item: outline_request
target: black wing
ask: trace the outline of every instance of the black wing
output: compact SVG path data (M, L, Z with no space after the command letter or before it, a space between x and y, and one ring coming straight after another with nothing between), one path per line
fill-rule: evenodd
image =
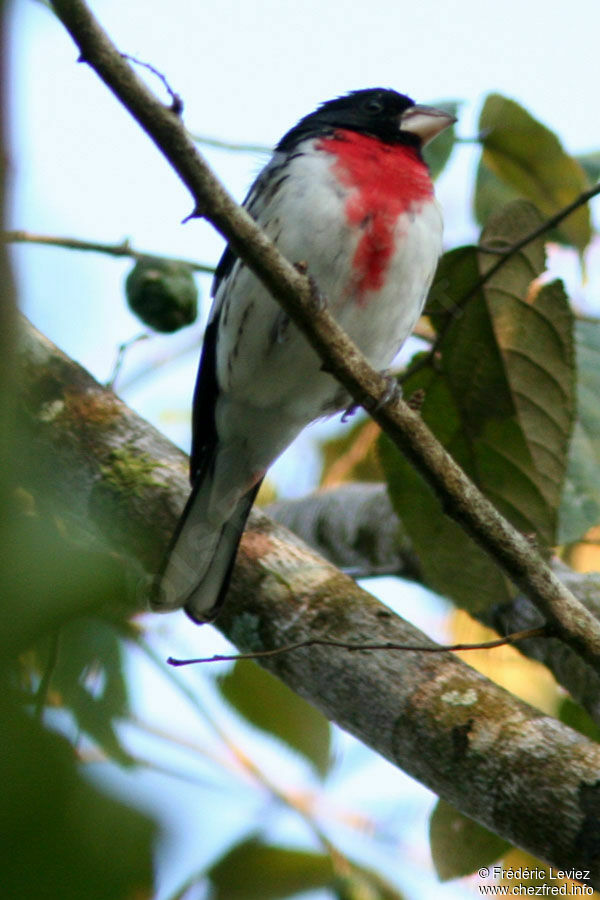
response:
M192 485L210 462L217 440L215 410L219 392L219 386L216 371L218 332L224 295L217 296L221 285L230 278L238 258L234 250L227 244L216 268L210 295L215 298L206 329L194 393L192 416L192 441L190 461L190 477ZM258 221L262 210L268 204L287 176L281 171L287 160L276 154L260 173L250 188L243 205L252 217Z

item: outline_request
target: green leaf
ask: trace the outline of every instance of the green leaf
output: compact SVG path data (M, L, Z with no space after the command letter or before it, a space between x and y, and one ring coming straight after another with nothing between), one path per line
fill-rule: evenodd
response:
M406 397L421 389L425 395L420 414L455 459L498 508L521 531L535 534L541 543L554 544L574 406L572 331L571 312L561 284L556 282L530 293L531 282L544 270L543 245L539 239L512 257L481 286L480 277L496 264L497 256L479 253L476 248L459 248L442 261L433 289L432 322L440 332L435 359L422 364L403 384ZM444 512L438 498L385 437L379 445L392 502L415 548L428 585L468 609L481 610L508 598L510 589L498 568ZM514 242L534 229L540 218L532 206L520 200L492 218L482 238L488 244Z
M124 608L128 590L122 561L109 551L89 549L89 537L80 531L67 537L57 517L37 513L37 504L45 508L46 500L22 491L33 511L10 510L10 531L0 545L1 595L4 601L0 606L0 651L12 655L26 650L43 636L54 633L60 626L76 617L93 613L100 608ZM23 608L28 610L27 616L22 615Z
M122 643L112 623L100 618L85 618L67 623L60 631L57 663L52 674L51 689L58 692L63 705L71 710L80 728L99 745L108 756L123 765L130 765L133 759L122 747L115 731L115 721L129 714L128 691L123 669Z
M561 702L557 717L560 721L592 740L600 743L600 728L584 708L577 703L569 696L565 696Z
M477 169L473 201L475 218L479 224L484 225L492 215L504 206L522 198L522 193L494 173L481 156Z
M335 897L339 900L404 900L404 895L393 885L374 870L351 862L351 870L341 875L337 874L335 882Z
M577 417L570 448L566 481L560 511L559 543L573 542L581 538L591 527L600 523L600 416L600 322L581 320L576 323L576 344L578 377L577 394Z
M455 126L452 125L439 134L432 142L426 145L423 152L423 156L429 167L432 179L437 179L446 165L454 147L456 142ZM455 100L434 102L432 105L448 112L452 115L456 116L461 105L461 101Z
M326 776L331 764L331 731L329 723L322 713L309 704L274 676L250 660L239 660L227 674L218 678L217 683L222 694L235 709L256 727L275 736L308 760L320 776Z
M586 154L576 156L575 159L581 166L587 175L589 180L592 184L600 179L600 151L597 151Z
M483 148L481 164L507 187L533 202L544 216L551 216L575 200L578 195L589 187L588 179L581 165L565 151L554 133L532 117L530 113L514 101L497 94L491 94L487 98L481 113L479 124ZM559 239L583 251L591 239L592 232L589 208L585 204L563 221L556 232ZM498 189L480 172L475 200L475 212L480 214L490 209L490 196ZM478 198L477 194L481 189L487 193L486 199Z
M425 314L430 317L432 324L438 333L444 329L454 316L462 316L462 308L465 299L477 284L480 277L476 248L470 245L456 248L445 253L440 259L434 279L426 301Z
M242 841L228 851L207 873L213 888L213 900L283 900L295 894L313 889L333 887L334 873L332 862L328 855L267 845L255 838Z
M430 818L429 833L431 853L435 869L440 880L444 881L469 875L482 867L488 866L504 855L511 845L506 841L488 830L460 812L444 800L439 799Z
M61 736L47 731L10 701L6 684L2 684L0 692L0 781L3 795L0 807L0 853L2 860L2 894L22 900L129 900L151 896L153 879L152 847L157 835L156 825L145 815L102 793L80 774L72 746Z

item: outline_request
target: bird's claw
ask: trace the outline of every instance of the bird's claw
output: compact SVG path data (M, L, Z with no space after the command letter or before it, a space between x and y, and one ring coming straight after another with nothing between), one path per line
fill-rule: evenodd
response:
M402 397L402 389L395 376L385 371L381 373L386 382L386 386L384 391L380 397L375 403L371 402L369 409L370 412L375 413L381 410L387 404Z
M342 415L341 419L341 423L346 423L356 412L360 405L356 402L352 402L345 410Z

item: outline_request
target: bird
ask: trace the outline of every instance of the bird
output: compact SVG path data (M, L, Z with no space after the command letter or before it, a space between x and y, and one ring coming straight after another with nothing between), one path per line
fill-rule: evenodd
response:
M386 87L356 90L325 102L303 118L283 136L249 190L243 206L289 262L303 266L333 315L374 368L385 372L414 327L422 311L442 249L442 215L421 149L456 120L447 111L416 103L409 97ZM155 609L183 608L197 624L214 621L225 599L237 550L249 512L267 470L307 424L348 408L350 397L323 365L314 350L254 274L228 245L216 267L212 291L213 302L205 332L193 401L190 467L191 492L154 585L151 603Z

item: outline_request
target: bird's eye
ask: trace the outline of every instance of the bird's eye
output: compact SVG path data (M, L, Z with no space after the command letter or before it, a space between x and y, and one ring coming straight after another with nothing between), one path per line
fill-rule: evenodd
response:
M365 107L369 112L378 113L382 112L384 108L384 104L382 98L376 96L368 99L365 104Z

